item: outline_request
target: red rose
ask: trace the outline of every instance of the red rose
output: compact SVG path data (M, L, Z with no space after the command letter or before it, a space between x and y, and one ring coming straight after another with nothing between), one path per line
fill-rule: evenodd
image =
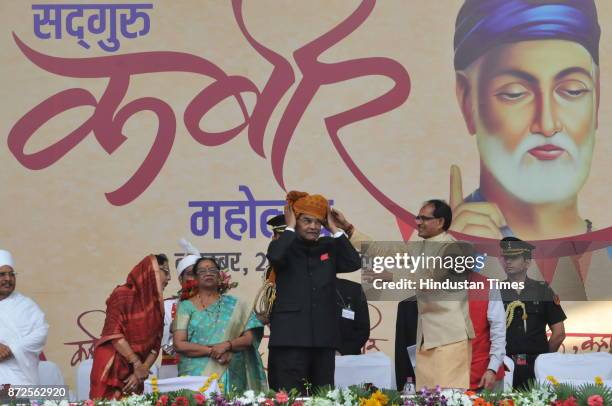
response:
M197 405L202 405L206 401L206 397L203 395L199 393L195 393L193 396L193 398L195 401Z
M286 392L282 391L279 391L275 396L275 400L279 403L284 403L288 402L289 398Z
M189 406L189 402L187 398L183 396L180 396L176 398L175 399L176 406Z
M589 406L603 406L603 398L599 395L591 395L593 396L588 397L587 402Z
M571 396L567 399L566 399L563 406L577 406L577 402L575 398L572 396Z

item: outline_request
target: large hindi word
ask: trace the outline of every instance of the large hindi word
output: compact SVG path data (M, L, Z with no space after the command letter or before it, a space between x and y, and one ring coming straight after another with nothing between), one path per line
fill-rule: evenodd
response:
M209 232L211 219L213 230L213 239L221 239L221 226L224 221L223 231L233 240L241 240L243 235L248 232L249 239L256 238L258 229L266 237L270 238L272 234L266 223L270 218L283 213L283 208L286 203L286 200L255 200L248 186L240 185L238 190L245 194L246 200L226 201L189 201L189 207L198 209L192 214L190 224L192 233L197 236L204 236ZM258 216L257 208L263 208ZM328 203L333 206L333 199ZM259 227L256 225L259 217ZM222 210L224 215L222 220Z
M559 352L566 353L572 353L574 354L588 352L609 352L612 348L612 333L566 333L566 337L559 349ZM550 331L546 334L550 336Z
M108 52L116 52L120 47L120 41L117 35L117 27L122 37L130 39L148 34L150 30L150 19L145 10L153 9L152 4L137 4L42 4L32 5L34 24L34 34L41 39L50 39L53 34L53 39L61 39L63 34L63 27L66 34L77 39L77 43L86 49L90 49L90 44L85 40L86 32L94 36L101 36L97 43L100 48ZM140 21L139 27L133 27Z
M331 30L293 52L293 56L302 77L289 98L284 97L296 80L290 61L256 41L248 31L242 13L242 0L232 0L235 19L243 35L253 49L274 67L262 90L245 76L228 74L211 61L188 53L166 51L136 53L88 58L59 58L35 51L13 34L15 42L25 56L38 67L57 75L79 78L108 78L106 90L98 100L89 90L81 88L65 89L41 102L18 120L9 133L8 146L14 157L27 169L40 170L53 165L92 133L107 153L111 154L127 140L122 130L129 119L140 112L149 111L156 116L158 124L156 137L144 161L130 178L116 190L105 195L112 205L126 205L141 195L156 178L171 152L176 132L176 114L168 103L156 97L146 97L124 102L132 76L165 72L185 72L212 78L213 82L198 93L187 105L182 115L186 129L196 142L208 147L218 146L230 141L247 129L250 148L264 159L264 134L271 116L283 98L290 100L282 114L272 142L270 163L275 180L284 189L283 168L288 147L301 118L321 87L353 79L372 76L391 83L388 91L360 105L322 119L334 146L342 159L356 178L388 210L408 222L413 222L413 216L379 190L359 168L341 142L338 134L341 129L354 123L392 111L407 100L410 90L410 78L404 67L396 61L386 57L367 57L336 62L319 62L320 56L360 27L372 12L376 0L363 0L353 13ZM27 144L40 127L62 113L83 106L93 106L94 112L63 138L46 148L35 151L28 150ZM228 98L235 100L241 111L242 124L217 132L202 130L199 122L221 102ZM250 114L242 97L242 93L253 93L257 100Z
M104 315L107 313L102 310L90 310L82 313L77 317L77 325L87 337L83 340L64 343L63 345L76 346L77 348L71 359L70 366L74 366L87 359L93 358L94 347L96 342L99 338L86 329L86 328L83 324L83 318L88 315L95 313L100 313Z
M214 258L221 269L236 272L242 272L243 275L247 275L249 271L249 267L241 267L240 262L243 252L218 252L216 253L200 253L201 257L206 258ZM267 269L269 264L265 252L260 251L255 254L255 261L247 260L249 263L256 264L250 271L257 272L265 272ZM175 266L178 266L179 261L185 257L189 253L175 253Z

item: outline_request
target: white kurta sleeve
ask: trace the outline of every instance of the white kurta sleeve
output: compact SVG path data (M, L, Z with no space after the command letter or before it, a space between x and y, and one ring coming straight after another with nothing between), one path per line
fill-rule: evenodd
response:
M505 313L500 291L497 289L490 289L489 294L489 300L487 314L490 327L490 339L491 343L490 350L490 360L487 368L496 372L502 364L505 355L506 339Z

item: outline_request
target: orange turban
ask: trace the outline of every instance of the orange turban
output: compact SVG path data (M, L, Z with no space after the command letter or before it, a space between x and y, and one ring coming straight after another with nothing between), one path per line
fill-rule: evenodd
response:
M326 220L328 208L328 202L326 198L321 195L309 195L307 192L291 191L287 194L287 202L293 209L296 215L305 214L313 216L322 221Z

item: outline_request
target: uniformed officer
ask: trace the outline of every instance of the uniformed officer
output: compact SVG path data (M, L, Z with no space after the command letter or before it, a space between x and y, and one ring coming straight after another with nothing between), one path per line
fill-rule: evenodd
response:
M564 321L566 316L560 305L559 299L545 282L533 280L527 277L527 272L530 265L532 250L536 247L515 237L505 237L500 243L502 254L502 262L508 278L505 282L514 282L516 286L500 289L506 312L506 354L513 359L515 366L513 378L513 388L525 387L529 380L535 379L534 367L536 358L539 354L557 351L565 337ZM547 340L546 331L547 324L552 332L551 337Z
M273 233L272 239L275 240L279 238L281 234L285 231L286 227L287 227L284 214L280 214L273 217L268 220L267 223L271 228Z

